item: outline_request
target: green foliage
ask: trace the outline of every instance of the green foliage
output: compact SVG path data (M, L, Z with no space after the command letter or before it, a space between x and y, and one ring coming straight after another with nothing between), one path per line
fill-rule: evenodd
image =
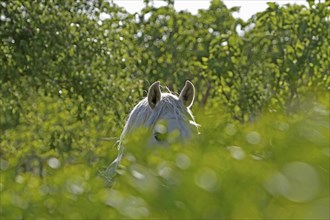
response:
M143 132L135 134L125 145L127 153L122 162L122 167L116 183L110 191L112 196L110 205L119 211L122 216L129 217L134 213L134 217L139 218L149 217L154 218L220 219L245 218L297 218L301 219L318 218L326 219L328 215L329 193L329 150L327 146L329 139L328 128L329 112L324 110L329 106L319 105L306 116L298 116L294 118L287 117L277 114L266 115L256 123L245 125L234 123L227 118L218 116L218 111L211 111L198 115L203 125L201 136L195 139L186 146L173 145L168 148L160 147L145 147L145 143L140 141ZM124 202L116 202L128 200L133 195L138 204L128 204ZM127 213L126 207L133 211Z
M266 11L256 14L246 23L239 26L244 32L243 38L237 34L221 35L212 41L207 70L220 75L215 80L220 97L229 108L234 109L233 116L241 120L251 119L262 110L266 108L275 110L284 109L291 112L301 108L300 104L307 92L326 91L329 81L329 42L329 23L328 19L329 9L329 4L319 4L313 5L309 8L297 5L288 5L281 7L274 3L269 3L269 7Z
M279 6L272 2L264 12L258 13L246 22L231 16L238 8L229 9L219 0L212 0L209 10L201 10L196 14L175 11L172 0L167 1L167 6L157 8L148 0L139 14L130 14L114 4L102 0L88 1L41 1L0 1L0 34L1 38L0 51L0 219L51 218L80 219L154 218L329 218L329 15L329 2L317 4L309 0L309 7L294 5ZM151 82L159 80L177 93L186 79L190 79L196 86L197 95L193 111L201 128L201 135L184 145L177 144L167 147L145 147L147 132L140 130L125 142L125 154L111 186L107 186L107 166L117 157L117 143L127 115L134 105L144 96Z

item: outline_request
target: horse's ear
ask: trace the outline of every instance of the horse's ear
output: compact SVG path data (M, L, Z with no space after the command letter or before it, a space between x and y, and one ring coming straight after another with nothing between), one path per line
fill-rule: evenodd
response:
M153 109L159 101L160 101L161 97L160 82L158 81L156 82L154 82L150 87L148 91L148 96L147 94L149 106Z
M194 100L195 94L195 89L193 84L188 80L186 80L185 85L181 92L179 96L179 98L183 103L188 108L192 106Z

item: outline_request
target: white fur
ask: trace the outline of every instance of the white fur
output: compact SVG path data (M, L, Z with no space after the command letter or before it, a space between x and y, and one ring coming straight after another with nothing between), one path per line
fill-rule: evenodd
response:
M184 139L190 137L194 126L197 131L198 124L195 121L193 116L189 108L185 107L181 100L175 95L168 93L161 93L161 100L157 104L153 110L149 105L146 97L138 103L131 112L126 123L120 139L122 141L124 137L135 129L139 127L144 127L153 129L156 124L158 120L163 120L167 122L168 131L170 132L176 130L180 131L180 138Z
M130 133L139 127L143 127L151 129L153 135L150 139L150 145L168 143L166 139L161 143L155 138L155 134L157 131L157 122L162 121L160 120L166 121L166 132L170 134L175 131L179 133L177 139L181 140L188 139L192 133L198 133L198 128L199 126L196 122L190 110L190 107L193 103L194 93L190 103L187 108L181 99L177 96L170 93L160 93L160 99L154 106L150 106L147 97L140 101L133 109L129 115L119 141L118 148L118 156L107 169L104 175L108 180L111 185L117 168L122 157L124 149L123 142L124 138Z

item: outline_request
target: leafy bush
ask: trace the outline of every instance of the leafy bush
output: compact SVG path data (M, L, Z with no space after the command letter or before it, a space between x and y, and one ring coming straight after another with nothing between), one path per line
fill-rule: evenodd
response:
M272 113L264 116L254 123L246 124L237 123L224 114L219 114L219 110L210 110L196 115L202 125L200 135L184 146L177 144L167 147L145 147L145 131L137 131L125 144L125 156L122 161L115 182L111 188L105 187L105 180L100 172L105 164L111 160L110 151L111 145L88 146L80 149L73 145L71 150L57 148L41 153L32 139L28 145L34 147L35 155L26 156L27 152L32 151L25 148L16 149L2 141L1 176L1 213L4 218L62 217L67 218L102 218L106 219L123 217L138 218L260 218L328 218L329 208L329 151L328 147L329 135L328 97L311 109L307 115L283 116L283 114ZM31 169L34 165L38 172L22 172L28 165ZM38 177L41 166L43 177ZM28 136L29 132L16 131ZM59 142L59 146L66 146L65 142ZM24 166L18 169L17 165ZM19 159L23 157L25 161Z
M209 9L199 11L197 15L175 11L171 0L164 7L154 8L149 0L140 14L130 14L114 4L103 1L57 1L0 1L1 15L0 92L0 219L51 218L82 219L157 218L329 218L329 93L328 22L329 2L317 4L309 0L309 7L294 5L279 6L273 3L263 12L256 14L247 23L231 16L238 8L229 9L219 0L212 1ZM193 110L201 126L201 134L185 145L175 144L168 147L146 147L145 142L148 133L140 129L125 142L125 155L114 179L114 173L104 172L117 155L117 143L127 115L134 105L146 94L145 90L151 82L158 80L176 92L187 77L196 85L197 95Z

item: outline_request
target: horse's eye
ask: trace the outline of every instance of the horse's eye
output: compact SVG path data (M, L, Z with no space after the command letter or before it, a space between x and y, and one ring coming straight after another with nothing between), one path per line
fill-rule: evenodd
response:
M165 140L167 135L166 134L166 133L155 132L154 136L156 140L160 142Z

